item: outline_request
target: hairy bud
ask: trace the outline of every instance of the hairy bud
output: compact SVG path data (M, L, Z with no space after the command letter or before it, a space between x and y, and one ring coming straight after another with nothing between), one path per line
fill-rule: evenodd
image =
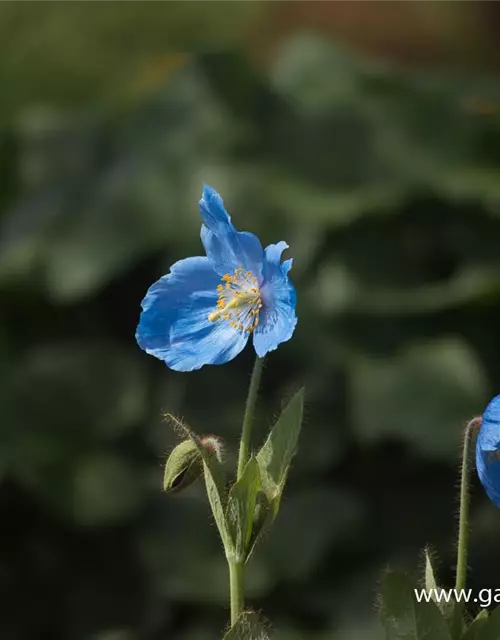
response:
M163 490L168 493L177 493L191 484L203 473L203 458L196 444L191 440L185 440L175 447L168 458L165 466L163 486ZM211 454L215 454L220 460L221 452L221 445L219 440L214 436L208 436L200 439L200 444Z

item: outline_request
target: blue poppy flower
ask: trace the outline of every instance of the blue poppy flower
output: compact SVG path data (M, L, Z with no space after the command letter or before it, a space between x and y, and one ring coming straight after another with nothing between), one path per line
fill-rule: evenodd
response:
M479 477L489 497L496 505L500 507L500 395L497 395L488 405L483 415L476 445L476 466Z
M294 288L288 277L292 264L292 259L281 262L282 252L289 247L284 241L270 245L264 250L256 236L248 232L239 232L235 229L218 193L209 186L204 186L199 206L202 219L201 238L207 257L192 257L176 262L168 273L151 286L142 302L142 311L136 334L138 345L148 353L164 361L170 368L180 371L191 371L208 364L222 364L231 360L243 350L251 335L256 353L260 358L292 337L297 321L295 312L296 296Z

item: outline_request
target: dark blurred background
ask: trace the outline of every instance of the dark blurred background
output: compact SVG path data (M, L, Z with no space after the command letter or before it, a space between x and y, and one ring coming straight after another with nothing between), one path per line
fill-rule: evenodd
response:
M272 620L278 640L379 640L376 603L380 572L387 566L418 569L421 548L429 543L440 556L440 580L449 587L453 580L460 440L463 424L500 390L500 6L496 3L298 2L8 3L0 4L0 397L0 636L2 640L219 640L228 616L226 565L200 485L173 499L161 494L162 465L176 438L160 416L165 409L182 415L197 432L221 434L233 461L253 356L250 348L232 363L189 374L174 373L136 347L134 334L144 291L178 259L202 253L197 206L203 181L220 191L237 227L258 233L264 244L287 239L298 293L299 324L293 340L269 356L254 442L260 442L282 403L301 384L307 385L307 419L277 524L247 570L249 603ZM474 481L470 587L499 588L500 516Z

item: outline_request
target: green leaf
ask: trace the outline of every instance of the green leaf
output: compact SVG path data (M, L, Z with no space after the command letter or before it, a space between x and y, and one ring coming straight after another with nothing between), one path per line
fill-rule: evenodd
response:
M286 480L290 464L296 450L302 422L304 399L304 389L301 389L291 400L272 429L265 443L257 455L257 461L259 465L261 476L262 487L268 499L274 505L274 515L277 514L280 499Z
M497 607L486 619L483 612L480 613L469 629L464 637L464 640L498 640L500 637L500 607Z
M462 640L481 640L483 636L481 632L484 630L488 622L488 611L483 608L477 616L473 621L463 636Z
M447 603L443 598L439 603L435 596L436 590L441 590L436 580L429 547L424 550L425 560L425 590L432 595L432 598L442 613L447 622L451 636L453 640L459 640L462 636L464 623L463 622L463 617L464 607L462 602L457 602L454 598Z
M440 607L449 627L450 633L453 640L460 640L465 629L464 616L465 606L463 602L458 602L454 599L448 603L444 603L442 607Z
M174 428L187 437L195 444L203 459L204 465L204 474L208 498L219 532L222 541L227 555L231 555L234 551L231 537L229 533L225 514L226 494L223 467L215 455L209 453L206 448L202 445L198 436L185 424L170 414L165 417L174 425Z
M405 574L397 572L387 572L383 578L382 583L382 596L381 617L386 633L387 640L452 640L445 620L435 602L417 602L415 595L416 586L410 577Z
M433 568L429 550L427 547L424 552L425 556L425 588L427 592L434 592L437 587L437 583L435 577L434 569Z
M223 640L270 640L270 636L261 622L257 614L253 612L244 612L239 617L236 623L224 636Z
M246 561L248 562L255 549L258 542L269 528L273 521L274 517L272 506L266 495L263 491L258 491L256 498L253 519L252 534L248 546Z
M204 461L204 473L208 499L227 555L232 552L232 542L228 531L224 513L224 508L226 496L226 492L223 483L223 472L222 465L214 458L210 458L209 454L205 454Z
M242 475L232 487L229 493L226 510L226 519L230 535L231 535L238 562L244 562L247 556L252 533L253 523L257 494L260 488L260 473L256 458L252 456L247 463Z

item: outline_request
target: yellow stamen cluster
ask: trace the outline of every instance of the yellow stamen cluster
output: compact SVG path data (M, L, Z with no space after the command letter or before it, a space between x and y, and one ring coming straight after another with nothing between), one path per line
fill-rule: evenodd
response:
M230 325L234 329L251 333L255 330L259 322L259 314L262 307L262 301L257 280L251 271L245 271L241 268L237 268L233 275L225 274L222 278L222 284L217 286L218 293L217 310L209 314L208 319L212 322L222 319L228 321Z

